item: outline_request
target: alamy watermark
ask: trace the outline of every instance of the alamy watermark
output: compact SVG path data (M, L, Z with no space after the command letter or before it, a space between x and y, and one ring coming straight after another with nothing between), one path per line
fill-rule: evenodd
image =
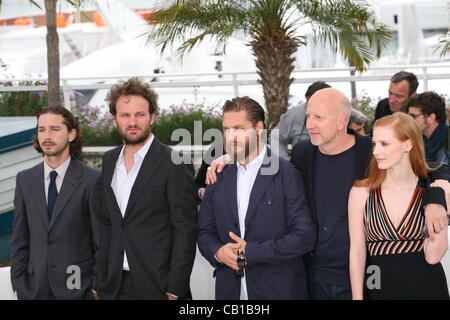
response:
M71 265L67 267L66 272L69 275L66 282L66 285L69 290L80 289L81 289L81 270L79 266L77 265Z
M381 288L381 268L377 265L369 265L366 270L366 273L368 276L366 280L366 287L370 290L380 290Z
M189 130L182 128L177 129L172 132L171 139L172 142L180 142L175 146L181 146L188 147L193 145L198 146L202 146L204 141L212 141L212 147L203 152L203 157L199 159L193 158L189 152L180 152L173 149L171 159L174 164L193 164L200 165L202 160L209 165L217 158L227 153L230 157L230 162L241 162L247 154L244 152L237 154L232 160L230 145L233 143L243 145L247 139L248 149L253 150L257 147L258 139L256 135L256 130L252 129L248 130L236 130L230 133L228 131L224 133L220 130L215 128L211 128L203 132L201 121L195 121L193 135ZM261 175L273 175L277 173L279 168L279 143L278 139L273 139L270 144L271 151L270 156L266 156L261 167ZM261 134L261 141L267 144L268 138L268 132L265 128ZM226 141L230 141L224 146L224 136ZM276 128L271 131L279 131Z

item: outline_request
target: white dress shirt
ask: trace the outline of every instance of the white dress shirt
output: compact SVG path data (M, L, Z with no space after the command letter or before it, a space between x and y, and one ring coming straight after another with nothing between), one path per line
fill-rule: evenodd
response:
M237 200L239 221L240 233L242 240L245 236L245 221L247 213L250 197L251 192L256 178L265 156L266 152L266 148L265 144L258 156L246 165L245 167L238 163L237 164ZM245 273L244 276L241 280L241 287L240 300L248 300L248 298Z
M134 164L131 170L127 173L124 156L125 145L123 148L117 160L111 184L113 190L122 215L124 217L133 185L136 179L144 159L155 137L152 135L145 145L134 154ZM125 250L124 252L123 270L129 271L129 266Z
M50 173L51 171L55 171L57 172L57 176L55 180L55 182L57 189L59 195L60 191L63 181L71 160L71 159L70 155L58 168L54 169L49 166L44 159L44 176L45 194L46 204L48 201L48 190L50 182Z

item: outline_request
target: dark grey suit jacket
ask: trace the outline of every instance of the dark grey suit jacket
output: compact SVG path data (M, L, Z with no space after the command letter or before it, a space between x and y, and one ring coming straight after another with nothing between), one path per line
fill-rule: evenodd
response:
M121 151L122 145L104 154L102 176L102 190L103 208L100 218L100 251L98 263L98 284L100 296L104 299L115 299L120 289L123 268L124 250L126 250L132 280L139 299L167 299L165 291L183 298L188 294L190 275L194 262L196 247L196 216L197 212L193 173L187 166L174 164L171 158L172 150L163 144L155 137L145 157L132 189L124 218L121 213L111 184L117 159Z
M72 159L68 168L62 184L51 221L48 217L44 186L44 167L43 162L31 168L17 174L14 204L14 216L11 251L11 259L12 263L11 274L13 289L18 292L19 299L47 299L50 288L56 299L88 299L92 297L91 289L95 287L95 276L94 269L95 255L98 239L98 222L94 213L99 208L100 202L96 200L95 189L100 175L100 171L87 166L78 160ZM72 265L80 267L81 274L80 288L68 289L67 282L76 286L76 279L72 276L76 274L67 267Z

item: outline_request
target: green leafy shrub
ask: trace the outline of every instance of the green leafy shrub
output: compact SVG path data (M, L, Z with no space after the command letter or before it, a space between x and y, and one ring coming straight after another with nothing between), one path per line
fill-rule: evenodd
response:
M170 145L176 144L180 141L172 141L171 138L173 132L177 129L182 128L188 130L191 135L191 145L199 141L194 141L194 125L195 121L201 121L202 135L205 131L213 128L221 130L222 128L222 108L218 105L208 105L204 102L199 104L187 103L184 102L180 105L171 105L169 108L162 110L158 117L155 125L153 129L154 134L164 143ZM201 139L201 144L209 144L210 141Z
M5 92L0 92L0 116L35 116L41 108L48 105L47 91L7 91ZM13 87L46 85L46 81L26 81L14 82L12 78L10 81L6 81L0 82L0 86L4 86Z

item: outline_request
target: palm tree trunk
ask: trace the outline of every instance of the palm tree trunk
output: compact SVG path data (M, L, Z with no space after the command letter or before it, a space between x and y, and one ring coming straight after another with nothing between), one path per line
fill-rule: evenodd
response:
M356 98L356 82L354 81L352 81L350 82L351 86L351 95L352 99ZM348 59L349 66L351 67L355 67L355 66L352 60L350 59ZM356 71L353 68L350 72L350 75L353 76L354 76Z
M287 110L289 97L289 92L290 86L293 81L291 74L294 68L294 63L295 59L293 56L302 40L289 37L281 32L275 37L268 38L263 35L249 43L256 57L256 66L260 78L259 82L262 84L264 97L271 129L278 124L280 116Z
M59 73L60 69L59 46L59 41L56 24L56 6L57 0L45 0L47 35L46 34L47 51L48 77L48 96L49 106L57 106L61 105L60 86L60 75Z

